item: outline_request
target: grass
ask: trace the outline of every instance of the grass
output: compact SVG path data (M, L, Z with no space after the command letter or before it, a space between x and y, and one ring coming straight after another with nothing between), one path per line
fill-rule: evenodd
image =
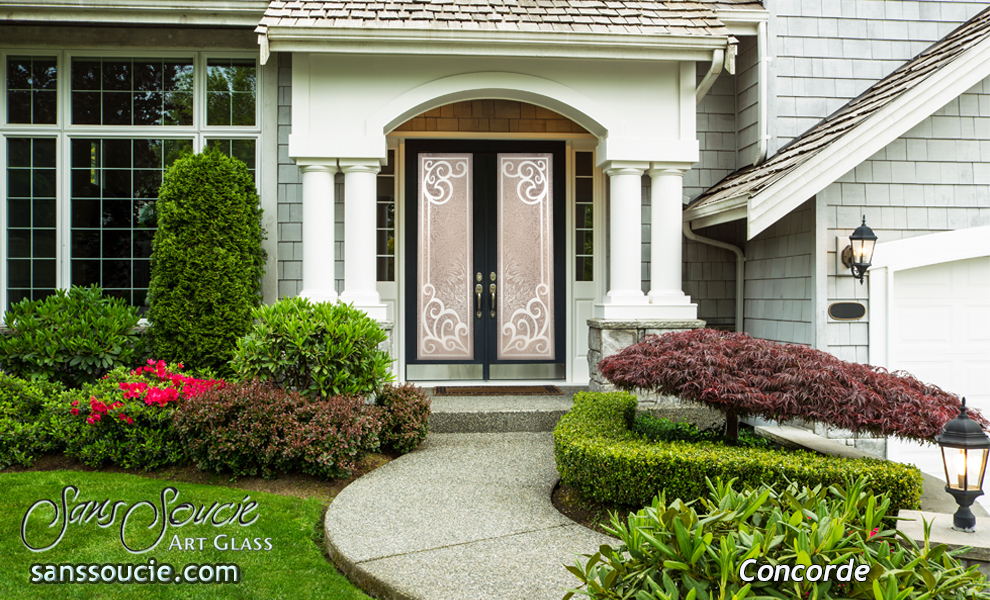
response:
M322 550L322 519L326 501L316 496L305 498L193 483L170 481L122 473L59 471L0 473L3 507L0 513L0 555L6 559L0 574L0 598L7 600L56 598L60 600L80 598L289 599L370 600L327 562ZM146 564L151 559L180 569L187 564L238 564L242 580L235 584L30 584L32 564ZM124 511L143 500L160 506L163 488L173 486L180 494L169 506L187 502L208 508L215 503L244 504L247 494L258 506L244 521L257 514L257 521L245 527L237 523L218 527L208 524L169 527L158 546L143 554L129 554L119 539ZM30 552L21 540L21 522L31 505L41 499L60 501L63 488L71 484L80 490L76 503L70 492L68 508L71 518L74 505L89 501L125 501L114 523L106 528L97 526L98 514L88 522L69 524L62 540L51 551ZM155 515L149 507L136 508L125 530L125 541L134 549L151 546L160 533L160 523L149 529ZM48 528L56 513L49 505L41 505L32 513L25 532L34 547L46 546L57 538L62 524ZM240 548L246 539L263 548L269 539L272 550L220 550L214 547L214 539L222 535L217 545L228 545L232 536ZM184 548L186 538L192 539L193 550L169 548L175 534ZM180 521L190 516L180 511L175 518ZM199 550L199 538L203 538L203 550Z

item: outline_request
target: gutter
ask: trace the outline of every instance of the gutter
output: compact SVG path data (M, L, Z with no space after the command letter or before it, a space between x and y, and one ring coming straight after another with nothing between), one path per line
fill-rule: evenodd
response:
M709 70L697 88L696 93L696 105L700 103L724 68L730 74L736 74L735 62L738 46L738 42L735 37L730 37L725 48L718 48L713 51L712 62Z
M736 257L736 297L735 320L735 332L743 332L744 308L744 273L745 257L743 251L737 246L702 236L697 234L692 230L689 222L683 222L683 234L690 240L720 248L728 250L734 253Z
M766 160L768 152L769 140L768 123L767 88L769 84L768 73L768 63L770 59L767 55L768 45L766 20L758 24L757 42L758 82L759 132L758 149L752 165L756 166Z

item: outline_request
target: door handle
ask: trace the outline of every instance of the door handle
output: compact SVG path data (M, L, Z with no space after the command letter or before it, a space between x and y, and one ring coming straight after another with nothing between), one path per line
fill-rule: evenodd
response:
M491 295L491 305L490 318L495 318L496 312L496 290L497 288L495 283L492 283L489 288Z
M482 308L481 310L483 288L482 284L478 283L475 287L475 291L477 300L476 318L482 318Z

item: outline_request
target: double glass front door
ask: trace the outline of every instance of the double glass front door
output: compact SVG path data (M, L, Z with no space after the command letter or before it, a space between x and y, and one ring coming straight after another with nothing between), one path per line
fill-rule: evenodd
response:
M407 378L412 380L481 379L555 379L564 377L564 288L563 284L564 148L561 143L459 142L408 142L406 150L407 262Z

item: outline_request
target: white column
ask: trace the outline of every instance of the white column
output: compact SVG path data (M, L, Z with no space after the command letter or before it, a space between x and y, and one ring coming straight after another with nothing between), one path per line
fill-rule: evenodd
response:
M682 225L682 186L683 170L659 168L650 170L651 184L651 289L649 295L651 303L664 304L672 302L687 303L682 287L682 246L683 242Z
M341 301L353 304L374 319L383 321L386 317L386 307L381 302L376 283L376 203L377 185L376 176L380 169L379 159L339 159L341 170L345 175L344 190L344 220L344 289L340 296Z
M653 163L649 173L651 180L651 289L649 295L652 313L659 318L680 319L697 319L697 307L683 291L682 264L683 230L683 174L688 165Z
M315 302L336 302L338 298L334 284L334 261L335 257L334 240L334 177L338 168L334 165L305 165L301 167L303 191L303 217L302 228L303 262L302 268L303 286L300 296L305 297Z
M613 163L605 170L610 178L610 207L609 211L610 257L609 291L604 299L605 312L618 312L608 310L608 305L623 306L645 305L649 302L641 289L641 218L642 176L647 163ZM624 315L628 311L617 311Z

